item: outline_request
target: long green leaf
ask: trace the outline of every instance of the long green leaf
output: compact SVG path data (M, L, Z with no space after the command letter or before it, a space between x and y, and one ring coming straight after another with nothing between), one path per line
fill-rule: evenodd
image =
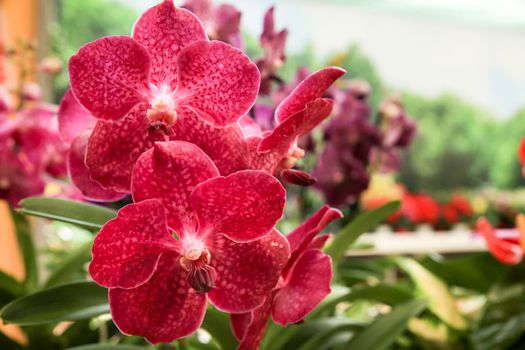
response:
M0 316L5 323L11 323L21 325L33 325L51 323L61 321L72 321L94 317L109 312L108 298L106 289L91 282L84 281L60 286L41 291L21 298L13 301L0 310Z
M7 303L23 294L24 290L24 286L13 277L9 275L2 271L0 271L0 305L4 305Z
M427 305L426 301L416 299L401 305L393 309L389 314L382 316L377 319L351 339L345 348L352 349L370 349L379 350L388 349L403 332L407 327L409 320L423 311Z
M12 211L12 216L16 229L18 245L23 258L25 273L25 288L29 291L36 289L38 285L39 275L36 249L33 241L30 224L24 216Z
M466 321L457 308L455 299L450 292L447 285L441 280L413 259L405 258L399 258L398 262L400 267L409 275L416 285L418 290L424 298L429 299L429 309L444 322L453 328L460 330L466 329L468 325Z
M393 201L371 211L366 212L358 216L338 233L335 237L331 245L326 249L326 253L330 255L335 262L342 258L351 245L357 240L360 235L373 229L390 215L400 208L400 201Z
M204 320L201 327L208 331L216 342L220 345L222 349L235 349L238 343L231 330L230 325L229 317L227 314L220 312L214 308L209 308L206 313Z
M29 197L20 202L21 209L17 210L22 214L40 217L60 221L77 225L91 230L98 229L108 221L116 216L116 212L110 209L95 205L82 202L55 198L39 197Z
M336 305L342 302L350 302L361 299L366 300L371 300L394 306L408 301L413 299L413 295L409 292L397 285L389 284L377 284L379 285L356 288L347 293L328 300L316 308L308 317L310 318L315 318L319 315L334 309Z
M306 344L313 339L314 335L324 334L325 335L330 335L338 332L339 331L352 331L360 329L364 326L364 324L353 320L340 318L324 318L306 322L298 325L293 325L283 328L279 328L280 331L276 333L270 338L265 337L261 349L268 350L274 350L297 349Z
M90 260L91 256L91 252L92 242L87 242L76 249L67 256L61 263L50 275L46 283L45 287L50 287L65 283L72 282L71 276L80 271L81 271L84 264Z

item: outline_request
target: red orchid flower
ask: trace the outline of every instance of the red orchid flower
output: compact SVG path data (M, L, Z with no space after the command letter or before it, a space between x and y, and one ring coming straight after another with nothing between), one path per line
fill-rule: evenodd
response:
M484 238L488 248L495 258L501 262L508 265L515 265L521 262L524 256L525 240L525 216L519 214L516 218L517 229L494 229L485 217L479 218L476 224L476 229Z
M195 145L185 142L158 142L139 158L133 172L132 193L135 203L122 207L116 219L110 221L103 227L95 240L89 272L95 281L109 289L109 301L114 322L124 334L144 336L150 343L169 342L194 332L203 321L207 298L217 308L227 312L244 313L260 306L276 283L290 255L288 241L272 228L283 213L285 201L285 190L275 178L261 171L241 171L223 178L209 157ZM178 240L171 235L174 230Z
M343 69L335 67L328 67L312 74L302 81L292 93L277 106L275 113L275 119L278 124L272 131L258 134L253 129L253 122L249 122L246 118L241 119L241 125L248 135L247 140L250 158L250 168L263 170L273 174L279 174L283 171L287 172L294 167L298 159L304 157L304 151L297 144L298 139L309 132L327 118L332 110L333 103L331 99L321 97L334 81L346 73ZM306 173L302 173L295 177L301 179L305 177ZM252 127L248 132L248 126Z
M236 8L229 4L222 4L218 6L213 6L213 0L188 0L180 7L187 9L197 16L205 28L209 38L213 40L217 40L225 42L238 48L241 48L242 44L242 39L240 30L241 12Z
M129 192L131 172L135 160L156 141L164 141L170 139L184 139L186 130L180 128L181 122L197 132L205 132L205 124L222 127L234 124L251 108L257 96L260 74L255 64L241 51L223 42L209 41L199 20L189 11L175 7L172 0L166 0L143 13L133 28L132 37L124 36L105 37L85 45L70 59L69 66L70 82L74 97L98 120L87 144L86 163L91 172L91 178L105 187L121 192Z
M268 319L272 315L273 320L277 323L284 326L288 324L300 322L311 311L331 292L330 285L332 275L331 258L321 251L329 235L316 236L331 222L344 216L339 210L326 206L324 206L306 221L289 234L286 237L290 245L291 255L282 273L278 283L261 306L249 313L231 315L231 323L235 336L241 341L237 350L253 350L258 348L263 338Z
M60 135L65 144L69 145L67 164L69 176L72 182L81 192L85 199L96 201L114 201L124 197L125 193L118 192L105 188L100 184L91 178L90 171L85 162L88 142L89 138L96 123L96 119L77 101L72 92L68 90L61 101L58 113L58 119Z

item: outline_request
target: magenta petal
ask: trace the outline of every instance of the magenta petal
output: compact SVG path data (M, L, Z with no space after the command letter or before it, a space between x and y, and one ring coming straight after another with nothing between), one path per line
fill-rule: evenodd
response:
M95 239L92 251L92 260L89 266L90 275L97 283L109 288L134 288L144 283L150 279L157 266L160 257L162 253L174 248L176 242L170 234L166 225L166 219L162 204L156 200L150 200L127 205L120 210L116 218L111 220L104 225Z
M110 188L119 192L130 192L131 172L137 158L146 150L152 147L154 139L148 135L148 130L149 124L146 118L146 104L140 104L133 109L125 118L117 122L112 122L99 120L93 130L89 140L86 158L86 164L90 170L92 179L96 181L106 188Z
M321 99L321 98L307 104L305 108L299 111L285 120L280 124L268 135L263 138L258 147L258 152L267 152L271 150L286 152L292 146L299 136L302 136L319 124L330 115L332 108L334 102L330 99Z
M68 170L70 178L74 185L81 191L83 196L87 199L95 201L109 201L107 202L118 200L124 197L125 193L117 192L103 188L100 184L90 178L90 172L85 163L85 158L88 139L90 135L90 131L85 131L74 139L70 147L68 158Z
M174 89L177 81L177 58L182 49L191 43L197 40L208 40L204 29L195 15L184 9L175 8L173 1L165 1L160 4L151 8L142 14L133 29L133 38L140 44L146 48L151 58L151 69L150 78L151 82L157 86L166 85Z
M184 337L196 331L201 324L206 310L206 294L197 294L187 283L187 272L181 268L178 254L171 252L163 254L158 264L157 270L148 282L136 288L127 290L123 289L110 289L109 294L110 307L113 320L122 333L129 335L136 335L145 337L147 341L154 344L162 342L169 343L176 339Z
M272 310L272 315L275 322L284 326L291 323L296 323L304 319L308 313L314 309L331 291L330 286L332 275L331 262L331 258L319 250L309 250L302 254L293 268L288 278L287 284L276 293Z
M281 122L303 109L310 102L323 96L324 92L333 84L333 82L346 73L346 71L337 67L329 67L320 70L312 74L302 81L287 98L280 103L276 110L276 119Z
M245 242L257 239L269 233L283 214L286 197L286 192L280 183L272 176L262 171L252 170L246 170L237 172L226 177L216 177L198 185L191 195L191 203L198 217L199 223L199 232L208 233L223 234L237 242Z
M95 126L96 120L76 99L69 88L60 102L60 106L58 112L58 121L60 136L65 143L71 143L73 139L86 130L90 130Z
M94 117L105 120L119 120L137 104L146 101L145 95L149 92L149 80L150 58L145 48L135 42L132 38L124 36L115 36L102 38L82 46L76 55L72 56L69 62L69 72L71 88L76 98Z
M173 133L172 140L178 140L193 143L203 150L213 161L217 167L221 175L228 175L236 171L246 169L249 162L247 144L239 125L235 124L222 128L215 127L203 121L193 112L183 108L179 114L177 122L173 126Z
M333 221L342 218L343 216L342 212L335 208L325 205L286 236L287 239L290 244L291 251L293 253L308 245L325 227Z
M230 323L233 333L237 340L242 340L252 320L252 311L247 313L235 314L231 314L230 319Z
M245 243L236 243L222 235L215 237L213 241L209 242L212 259L211 265L217 270L216 286L208 294L209 300L220 310L231 313L242 313L250 311L260 306L277 283L282 269L288 260L289 256L289 247L285 237L274 229L270 234L256 241Z
M178 83L176 94L180 99L179 104L193 110L201 118L212 125L223 127L237 122L243 115L247 113L254 103L257 96L260 78L259 72L256 66L242 51L222 42L216 41L205 41L201 40L193 43L185 48L178 57Z
M251 312L250 323L242 326L247 328L246 329L236 350L254 350L258 349L263 339L270 314L275 292L271 292L267 297L263 305ZM234 321L235 314L233 314L231 320L232 327L234 327L234 322L239 323L239 320Z
M168 219L168 226L182 236L187 232L196 232L197 220L190 204L190 194L199 183L219 175L218 171L209 157L199 148L191 143L179 141L172 141L168 142L157 142L153 148L142 155L138 160L134 169L132 179L132 193L134 201L140 201L152 198L160 200L165 206ZM206 197L205 201L210 200Z
M252 137L262 137L263 131L260 125L256 123L257 122L250 117L246 115L239 120L239 124L242 130L242 132L245 138Z

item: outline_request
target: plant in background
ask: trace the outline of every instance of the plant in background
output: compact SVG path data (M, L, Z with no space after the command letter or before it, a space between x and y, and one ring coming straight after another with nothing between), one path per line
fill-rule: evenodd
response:
M34 48L32 44L20 40L16 47L3 49L0 47L0 197L8 201L11 206L16 206L20 200L26 197L43 193L48 183L52 183L66 175L65 166L65 148L58 135L56 115L56 106L42 102L40 86L33 81L38 69L36 62ZM11 63L17 67L19 74L16 87L10 82L4 74L6 63Z

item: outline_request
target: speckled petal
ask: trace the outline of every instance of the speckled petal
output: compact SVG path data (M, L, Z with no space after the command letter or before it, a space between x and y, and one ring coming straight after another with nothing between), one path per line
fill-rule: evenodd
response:
M68 156L68 172L71 180L76 187L81 191L84 198L89 200L107 202L119 200L125 196L125 193L117 192L103 188L100 184L95 181L91 180L89 168L85 165L85 158L87 147L87 143L90 135L90 131L85 131L75 138L71 144Z
M181 109L182 113L179 113L177 122L173 126L173 135L170 139L185 141L193 143L203 150L213 161L217 167L221 175L225 176L237 171L242 170L247 168L249 163L247 143L238 124L233 124L230 126L222 128L215 127L205 122L190 110L185 109Z
M235 333L235 327L240 327L236 330L239 332L244 328L244 336L239 340L241 340L236 350L254 350L258 349L263 339L270 314L275 292L271 292L267 297L263 305L251 312L249 317L238 316L234 313L231 317L231 324ZM245 324L247 320L249 323Z
M178 57L178 84L175 96L180 99L179 104L193 110L201 118L212 125L223 127L237 122L243 115L247 113L254 103L257 96L260 78L260 74L256 66L242 51L222 42L216 41L199 41L193 43L185 48Z
M304 319L308 313L314 309L331 291L330 286L332 275L331 262L331 258L319 250L314 249L304 252L297 261L292 270L285 286L278 291L275 297L272 311L273 321L284 326L291 323L296 323Z
M290 147L296 141L298 137L304 135L320 123L329 116L332 110L333 102L331 99L323 99L321 98L307 104L305 108L299 111L285 120L280 124L268 135L263 138L258 147L258 152L267 152L271 150L277 150L283 152L287 152Z
M276 119L281 122L303 109L304 109L307 104L323 96L324 92L333 84L333 82L346 73L346 71L337 67L328 67L314 73L301 82L288 97L280 103L276 110Z
M150 78L151 82L157 86L166 85L174 89L177 81L177 58L182 49L191 43L197 40L208 40L204 29L195 15L184 9L176 8L171 0L166 0L144 12L135 25L133 29L133 38L140 44L146 48L151 58L151 69Z
M68 89L61 101L58 113L58 123L60 136L64 142L68 144L72 142L74 138L81 134L83 131L92 129L95 126L96 120L76 99L70 89Z
M340 210L325 205L286 236L291 248L292 254L307 247L318 234L329 224L333 221L342 218L343 214Z
M92 278L99 284L109 288L134 288L148 281L154 273L162 253L174 249L177 242L171 236L166 225L166 218L162 204L156 200L149 200L143 202L127 205L120 210L116 218L111 220L104 225L95 239L92 251L92 260L89 266L89 271Z
M476 224L476 228L483 236L486 242L488 248L495 258L504 264L513 265L520 263L523 258L524 254L523 248L520 246L519 239L519 234L516 229L514 239L505 239L501 237L498 237L497 232L485 218L480 218Z
M187 273L180 267L179 256L175 253L170 252L162 255L155 273L148 282L136 288L128 290L120 289L110 289L109 296L110 307L113 320L122 333L129 335L136 335L145 337L150 343L169 343L176 339L184 337L196 331L201 324L206 310L206 295L196 293L187 282Z
M219 175L219 172L209 157L199 148L195 145L187 142L177 141L169 142L159 142L150 150L144 153L138 160L133 172L132 183L132 193L134 201L139 201L151 198L155 198L161 201L166 208L168 220L168 226L182 236L187 232L196 232L197 220L190 203L190 194L199 183Z
M208 293L209 300L220 310L231 313L242 313L250 311L262 305L266 297L276 285L281 272L289 257L289 247L285 238L278 231L273 230L270 234L259 240L248 243L236 243L222 235L216 236L213 241L208 243L212 257L211 265L215 267L217 274L216 287Z
M199 232L204 232L212 234L223 234L238 242L245 242L257 239L269 233L283 214L286 197L286 192L280 183L272 176L262 171L250 170L236 172L226 177L216 177L198 185L191 195L191 203L197 215L199 222Z
M69 72L71 88L76 98L94 117L105 120L118 120L125 116L136 104L145 101L149 88L149 80L150 58L145 48L135 42L132 38L124 36L115 36L102 38L82 46L76 55L72 56L69 62Z
M112 189L115 191L130 193L131 172L136 160L143 152L152 147L153 143L156 139L148 134L148 130L149 124L145 115L146 104L141 104L134 108L123 120L116 122L111 122L99 120L93 130L90 138L88 142L88 148L86 156L86 163L91 173L91 178L100 183L103 187Z

